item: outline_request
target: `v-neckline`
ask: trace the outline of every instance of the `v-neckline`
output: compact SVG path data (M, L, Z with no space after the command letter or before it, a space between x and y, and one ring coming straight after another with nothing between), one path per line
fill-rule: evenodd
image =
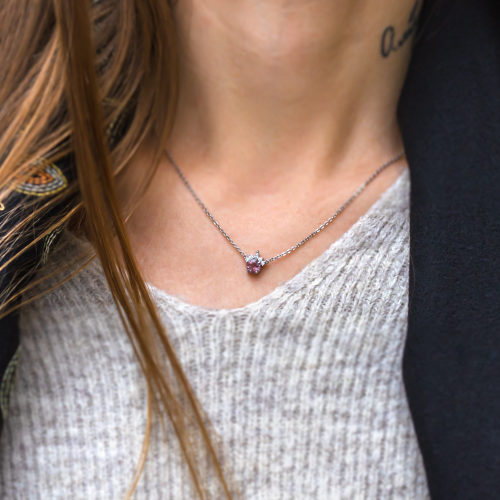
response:
M156 303L161 307L172 307L190 314L215 314L224 315L245 313L277 301L278 297L290 290L296 289L298 283L304 281L304 277L313 273L317 274L321 270L317 269L326 263L333 253L337 252L361 230L365 219L370 217L384 207L394 192L398 190L401 184L409 179L409 169L405 168L395 181L387 188L371 206L366 213L359 218L341 237L336 240L321 254L312 260L290 279L283 282L267 294L255 301L238 308L212 308L194 304L167 292L149 283L146 284Z

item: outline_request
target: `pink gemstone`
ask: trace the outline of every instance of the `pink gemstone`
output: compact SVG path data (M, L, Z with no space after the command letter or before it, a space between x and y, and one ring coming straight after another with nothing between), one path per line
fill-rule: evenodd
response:
M247 263L247 271L252 274L257 274L261 272L262 266L257 258L251 258Z

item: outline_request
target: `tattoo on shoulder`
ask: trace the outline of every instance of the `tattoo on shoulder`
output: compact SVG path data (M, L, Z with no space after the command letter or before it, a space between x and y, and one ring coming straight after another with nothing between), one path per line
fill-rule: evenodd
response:
M412 9L409 17L407 29L399 39L396 37L396 29L392 25L387 27L382 34L381 45L381 53L384 58L388 58L392 52L396 52L401 48L411 39L417 28L420 9L420 0L417 0Z

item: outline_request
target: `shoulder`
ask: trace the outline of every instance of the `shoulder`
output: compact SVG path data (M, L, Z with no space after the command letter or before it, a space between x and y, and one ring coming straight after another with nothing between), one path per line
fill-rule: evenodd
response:
M64 226L57 223L75 204L75 197L71 195L76 179L75 171L72 165L71 157L67 156L57 163L47 163L42 160L29 176L18 183L0 206L0 368L0 432L7 415L9 399L14 380L20 347L17 308L20 302L20 294L46 260L56 244Z

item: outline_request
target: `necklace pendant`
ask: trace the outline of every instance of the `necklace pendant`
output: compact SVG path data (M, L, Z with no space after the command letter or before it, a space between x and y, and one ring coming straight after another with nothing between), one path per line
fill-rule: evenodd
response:
M259 251L257 251L255 255L249 255L249 256L245 258L247 267L247 271L251 274L259 274L262 268L265 264L265 262L259 255Z

